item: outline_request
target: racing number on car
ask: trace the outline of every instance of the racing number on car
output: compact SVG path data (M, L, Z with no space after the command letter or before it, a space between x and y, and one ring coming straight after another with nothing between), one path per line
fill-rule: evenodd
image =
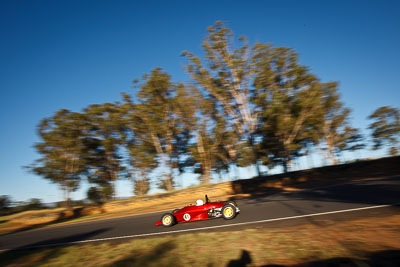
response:
M183 217L185 221L189 221L191 218L190 214L186 213L185 213Z

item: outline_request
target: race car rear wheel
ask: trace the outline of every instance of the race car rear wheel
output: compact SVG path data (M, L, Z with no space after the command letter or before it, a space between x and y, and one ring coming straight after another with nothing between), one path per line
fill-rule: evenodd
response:
M221 211L222 213L222 215L224 219L229 219L227 220L235 218L236 214L236 209L233 205L229 204L228 204L224 206Z
M163 226L170 227L174 225L175 223L175 218L171 213L167 213L165 214L161 217L161 221Z

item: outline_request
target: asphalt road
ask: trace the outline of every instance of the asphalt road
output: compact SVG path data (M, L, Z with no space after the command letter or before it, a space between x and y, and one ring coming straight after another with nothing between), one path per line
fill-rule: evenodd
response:
M0 251L57 245L72 243L101 242L106 241L120 241L135 238L169 234L173 235L195 231L230 231L244 228L275 227L305 223L319 223L329 220L335 220L348 219L349 217L374 216L384 212L391 213L400 213L400 209L397 204L400 203L400 176L379 180L373 180L325 187L294 193L284 193L261 197L254 197L237 201L242 213L232 220L217 219L179 224L169 228L152 225L159 220L163 212L118 218L31 230L15 233L7 234L0 236ZM215 200L210 195L211 201Z

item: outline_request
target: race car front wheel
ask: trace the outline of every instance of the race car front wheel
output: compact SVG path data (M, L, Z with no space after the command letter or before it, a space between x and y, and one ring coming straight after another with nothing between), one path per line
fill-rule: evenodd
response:
M165 214L161 217L161 219L162 225L168 227L173 226L175 223L175 218L171 213L167 213Z
M235 207L238 207L237 203L235 201L231 200L232 201L227 201L226 204L229 204Z
M229 219L227 220L235 218L236 214L236 209L233 205L229 204L225 205L222 209L222 215L224 219Z

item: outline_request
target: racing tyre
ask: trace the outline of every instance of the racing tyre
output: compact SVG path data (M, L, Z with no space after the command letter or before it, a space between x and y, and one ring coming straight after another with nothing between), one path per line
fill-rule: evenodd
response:
M229 204L235 207L238 207L237 203L234 201L227 201L226 204Z
M222 213L223 218L229 220L235 218L236 214L236 209L233 205L229 204L228 204L224 206L221 211Z
M175 218L171 213L167 213L165 214L161 217L161 221L163 226L170 227L174 225L175 223Z

